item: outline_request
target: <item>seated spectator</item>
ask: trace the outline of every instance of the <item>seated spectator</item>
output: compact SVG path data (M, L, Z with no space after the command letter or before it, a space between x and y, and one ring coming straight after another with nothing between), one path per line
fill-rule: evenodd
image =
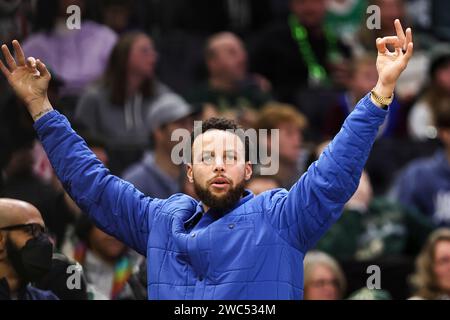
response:
M325 236L320 239L315 248L333 255L341 261L372 261L379 259L397 257L413 257L418 253L424 241L433 229L433 225L419 213L412 210L408 210L399 204L384 197L374 197L370 180L366 172L364 170L357 190L350 200L346 203L342 217L330 229Z
M367 6L367 0L329 0L327 2L327 6L326 23L335 30L337 34L343 35L352 34L356 32L359 28L362 23L363 25Z
M429 82L424 92L419 98L417 102L413 105L408 117L408 128L411 137L417 140L433 139L437 137L437 130L433 123L433 107L438 104L443 103L443 100L450 101L450 46L446 45L435 48L429 70Z
M445 300L450 300L450 229L446 228L442 228L436 230L431 234L422 251L416 260L416 270L411 279L411 283L414 288L414 296L410 299Z
M86 132L89 136L105 141L110 157L110 170L118 175L127 167L139 159L148 146L150 133L145 121L155 101L160 97L172 91L157 80L155 73L155 67L157 56L152 40L145 33L134 32L122 35L112 52L106 70L100 82L91 87L82 95L76 109L75 118L77 122Z
M279 165L278 173L274 176L279 180L281 187L289 189L299 178L306 169L306 161L308 158L308 152L303 146L303 138L302 131L306 128L307 122L304 116L297 111L293 106L277 103L269 103L260 111L256 126L257 129L268 129L267 141L260 141L267 144L268 155L272 157L278 157ZM272 154L270 130L279 129L279 142L277 142L279 149L279 154Z
M179 181L181 172L181 166L174 163L171 158L172 148L180 142L171 140L171 136L174 130L179 129L185 129L190 132L193 127L193 115L194 111L191 106L175 94L168 94L159 98L154 104L148 116L148 126L152 136L153 151L148 150L144 155L142 160L125 170L123 176L125 180L134 184L134 186L146 195L155 198L165 199L180 191Z
M97 79L103 72L112 49L117 40L117 35L109 28L89 20L84 16L85 0L49 0L49 1L36 1L36 10L35 33L31 35L25 40L23 47L27 54L42 59L64 83L61 93L62 96L79 96L84 88L91 82ZM68 29L66 9L71 5L78 5L81 9L81 26L77 29Z
M256 40L251 56L252 70L265 76L272 83L274 94L276 99L287 103L296 104L298 90L307 88L335 86L346 87L348 79L348 64L346 60L350 55L348 48L342 44L334 30L325 26L326 6L326 0L290 0L290 14L288 19L269 28Z
M41 279L50 271L52 262L52 253L53 247L49 237L45 230L45 224L38 210L30 204L22 201L2 198L0 201L0 300L58 300L54 293L38 289L30 284Z
M422 213L437 226L441 226L450 225L450 122L450 100L442 100L433 106L433 121L437 129L439 139L442 142L443 148L437 151L432 157L415 160L407 166L399 176L394 184L392 193L395 198L406 206L414 208Z
M338 300L343 298L346 288L346 280L343 272L337 261L327 254L319 251L309 251L304 258L304 300Z
M91 300L127 300L134 299L134 293L128 282L129 279L135 268L140 262L141 257L127 248L123 243L108 235L94 225L84 213L77 221L74 234L68 234L67 242L64 247L64 253L81 264L87 283L87 289Z
M327 113L325 117L323 134L326 139L332 139L340 130L344 121L353 109L356 103L375 87L378 77L375 61L375 57L369 55L356 58L351 67L351 79L349 82L349 89L339 95L337 101L327 109ZM394 135L398 126L398 113L400 106L398 101L395 97L390 107L390 112L384 123L380 128L379 137L386 137Z
M256 109L266 103L270 98L270 85L265 79L260 76L248 73L247 68L247 53L243 43L237 36L229 32L223 32L211 36L207 41L205 52L205 60L208 71L208 76L207 83L195 89L187 95L188 101L201 104L208 103L214 105L220 113L232 109L242 109L251 108Z

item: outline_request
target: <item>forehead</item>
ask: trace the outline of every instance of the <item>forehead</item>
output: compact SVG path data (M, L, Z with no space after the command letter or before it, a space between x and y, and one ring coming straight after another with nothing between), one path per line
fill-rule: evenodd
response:
M35 207L30 204L20 201L12 200L8 200L0 199L0 227L4 227L19 224L27 224L34 223L39 224L43 226L45 225L41 215Z
M435 248L435 256L439 257L440 256L446 255L450 255L450 241L446 240L441 240L437 242Z
M218 52L225 49L234 48L242 48L242 45L240 40L230 35L228 37L228 35L216 39L211 42L210 47L211 49L216 51L217 52Z
M202 134L201 134L195 138L192 149L194 154L203 151L209 151L222 152L226 150L229 151L244 152L245 148L243 143L240 137L232 132L221 130L209 130Z

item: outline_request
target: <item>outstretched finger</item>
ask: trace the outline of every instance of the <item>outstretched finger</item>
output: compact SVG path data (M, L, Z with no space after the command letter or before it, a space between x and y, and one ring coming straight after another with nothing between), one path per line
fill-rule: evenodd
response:
M7 46L6 45L2 45L1 49L10 70L13 71L17 68L17 66L14 59L11 54Z
M25 56L21 47L18 41L16 40L12 41L15 53L17 60L19 66L21 66L25 65Z
M409 43L413 42L412 36L412 32L411 28L407 28L406 31L406 40L405 47L407 47Z
M408 43L406 52L403 57L404 60L407 64L410 59L413 53L413 42L409 42L411 43Z
M0 58L0 68L2 72L5 76L8 79L10 75L10 71L9 70L4 64L2 60Z
M51 79L51 75L46 67L44 63L42 63L38 58L36 62L36 67L39 72L40 72L41 76L48 80L50 80Z
M396 19L394 22L394 24L397 36L401 43L402 48L405 48L407 44L406 42L405 44L406 38L406 37L402 27L401 23L399 19Z

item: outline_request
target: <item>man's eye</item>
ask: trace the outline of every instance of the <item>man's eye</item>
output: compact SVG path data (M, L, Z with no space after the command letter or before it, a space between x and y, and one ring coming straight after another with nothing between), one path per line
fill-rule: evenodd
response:
M202 159L203 162L210 163L212 160L213 159L211 155L204 155Z
M230 161L230 160L235 161L233 160L237 160L236 156L232 154L227 154L226 157L226 159Z

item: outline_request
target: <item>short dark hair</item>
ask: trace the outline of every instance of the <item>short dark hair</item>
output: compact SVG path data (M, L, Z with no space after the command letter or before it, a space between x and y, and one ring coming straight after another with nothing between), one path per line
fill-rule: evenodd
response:
M239 129L243 130L243 128L234 121L229 119L212 117L207 120L202 122L201 132L196 136L195 128L191 133L191 150L195 139L198 135L202 134L209 130L220 130L224 131L231 130L239 130ZM249 143L248 138L245 138L238 135L242 140L244 144L245 152L245 162L249 161ZM193 158L193 153L191 152L191 162Z

